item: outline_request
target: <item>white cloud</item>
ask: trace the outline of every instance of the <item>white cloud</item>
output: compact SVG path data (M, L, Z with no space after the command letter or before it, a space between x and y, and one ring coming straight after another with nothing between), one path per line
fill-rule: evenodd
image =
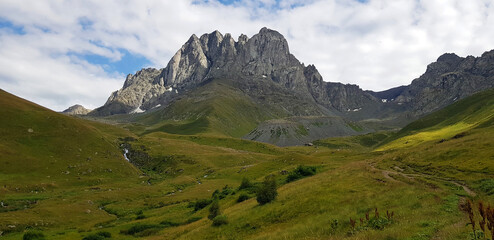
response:
M164 67L170 58L192 34L200 35L217 29L223 33L230 32L234 37L244 33L251 36L264 26L278 30L288 39L292 53L305 64L315 64L326 81L360 84L363 89L381 90L400 85L408 84L425 71L427 65L445 52L454 52L462 56L480 54L494 48L494 30L494 7L490 0L371 0L365 3L349 0L313 0L309 1L293 0L278 1L270 0L242 0L226 6L215 0L193 0L170 1L154 0L134 1L100 0L84 1L59 1L51 0L29 1L5 0L0 2L0 20L9 21L17 27L23 27L24 35L17 34L6 28L0 29L0 87L6 90L56 110L62 110L72 104L81 103L89 107L96 107L102 105L111 92L121 87L126 73L105 72L103 67L86 62L72 53L101 55L117 62L122 56L121 49L146 57L155 67Z

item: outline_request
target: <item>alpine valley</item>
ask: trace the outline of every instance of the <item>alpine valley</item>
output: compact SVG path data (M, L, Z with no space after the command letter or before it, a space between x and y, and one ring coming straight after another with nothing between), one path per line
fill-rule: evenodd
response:
M380 92L362 90L360 86L324 81L314 64L306 66L290 53L286 38L276 31L264 28L252 37L242 35L236 40L217 31L197 37L193 34L162 69L147 68L127 76L122 88L112 93L104 105L91 111L78 104L58 113L0 90L0 239L346 239L494 239L494 190L494 50L486 52L479 57L460 57L453 53L445 53L427 67L425 73L407 85Z

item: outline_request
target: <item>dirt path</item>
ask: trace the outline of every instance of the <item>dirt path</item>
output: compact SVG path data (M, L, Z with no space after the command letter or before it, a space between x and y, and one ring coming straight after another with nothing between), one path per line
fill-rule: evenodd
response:
M413 179L416 177L421 177L430 178L441 181L450 183L463 188L463 189L469 196L474 197L477 195L474 191L472 191L469 187L458 182L457 181L445 178L437 177L432 175L419 173L407 174L409 173L403 173L404 170L396 166L393 168L397 170L398 171L388 170L387 170L376 168L374 163L368 163L368 165L372 171L380 171L386 179L397 182L398 180L389 175L391 174L398 175L399 175L404 177L408 179Z

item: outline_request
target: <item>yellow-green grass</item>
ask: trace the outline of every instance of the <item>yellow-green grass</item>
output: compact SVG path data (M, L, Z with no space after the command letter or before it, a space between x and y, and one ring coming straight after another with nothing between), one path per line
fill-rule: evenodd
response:
M377 150L380 151L401 148L412 147L424 142L441 140L445 140L474 128L480 128L492 126L494 122L494 88L474 95L459 101L440 110L411 123L403 128L395 135L387 139Z
M221 79L215 79L198 89L185 94L188 96L174 101L164 110L157 111L138 117L137 122L141 123L147 126L142 133L147 133L159 131L175 134L189 135L200 134L205 134L213 136L222 136L241 137L248 133L253 129L262 121L276 117L283 116L280 112L269 108L261 106L248 96L231 85L232 81Z
M376 151L382 151L394 149L414 147L422 143L431 141L435 141L443 139L450 139L456 135L471 129L477 125L460 122L455 124L440 128L435 130L425 131L418 132L414 134L402 137L387 144L376 149Z
M32 144L61 144L70 149L80 144L94 152L91 161L103 166L118 167L119 174L102 171L90 176L55 175L55 185L40 185L52 169L32 167L42 176L22 171L0 174L2 185L29 185L28 189L19 191L1 186L0 199L18 207L9 212L0 207L0 229L3 239L21 239L26 228L37 229L43 232L48 239L79 239L98 231L109 231L114 239L137 239L119 232L139 224L159 224L164 221L179 223L179 226L161 228L141 239L468 239L471 226L466 226L467 216L457 207L465 198L480 199L494 205L494 196L483 192L480 180L492 178L493 128L485 123L467 131L465 135L448 138L443 141L427 141L412 147L373 152L373 148L390 133L322 140L322 144L311 147L302 146L285 148L222 136L183 135L154 132L138 137L120 128L64 116L34 107L28 111L38 111L28 123L18 128L23 129L35 124L45 127L54 136ZM129 142L134 148L144 152L154 159L166 159L162 166L165 171L158 173L148 169L138 171L124 160L118 147L119 138L133 136L137 140ZM235 190L245 176L257 185L270 173L276 176L279 196L274 202L259 207L252 192ZM229 195L219 201L221 212L228 218L229 224L213 228L211 220L207 219L208 207L195 212L188 205L200 199L209 199L216 189L222 189L227 185L235 191L235 195ZM372 218L376 207L383 218L387 210L395 212L394 222L380 230L369 228L351 232L349 219L365 218L367 210ZM66 167L74 157L71 151L58 153L56 162L33 154L47 150L25 144L24 148L43 166ZM300 165L318 166L316 175L287 183L285 171L289 172ZM4 139L0 142L1 154L11 151L14 156L22 144ZM64 130L50 129L43 119L48 115L57 119L70 127ZM89 136L84 135L85 139L71 140L59 136L69 136L74 129L84 129ZM116 154L115 159L100 158L100 147ZM472 197L461 187L455 186L453 182L466 185L478 195ZM237 204L239 194L248 194L253 198ZM338 219L338 226L333 232L330 223ZM201 218L190 224L186 220ZM17 105L20 99L10 99ZM144 218L137 219L141 210ZM32 191L36 186L43 191ZM16 125L6 120L2 120L7 124ZM21 134L11 135L22 139ZM449 170L448 166L455 166L454 170ZM18 122L27 121L19 117Z

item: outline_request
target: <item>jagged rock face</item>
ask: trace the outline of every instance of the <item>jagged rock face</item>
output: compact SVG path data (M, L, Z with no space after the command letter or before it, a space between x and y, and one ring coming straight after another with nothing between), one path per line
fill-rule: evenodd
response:
M476 58L472 56L464 58L460 57L455 54L448 53L439 57L436 62L429 64L425 73L421 76L413 81L394 101L400 104L406 104L413 113L418 116L428 113L448 105L458 100L466 97L483 90L494 87L494 50L485 53L480 57Z
M125 80L123 88L115 92L113 92L105 104L105 106L121 106L126 113L131 112L138 112L142 111L141 107L144 105L148 106L150 100L158 97L166 92L167 90L164 86L164 82L159 76L162 71L152 68L139 70L135 75L129 74ZM118 109L115 109L119 114ZM115 114L114 112L109 114Z
M85 115L92 111L90 109L85 108L81 105L76 104L63 111L62 113L69 115Z
M360 89L357 85L325 82L314 65L305 67L290 53L287 41L279 32L264 28L251 38L241 34L236 42L229 34L223 35L217 31L198 37L194 35L179 49L163 70L145 69L127 77L123 88L113 93L103 107L95 110L90 114L97 115L107 115L145 111L159 105L166 106L177 97L202 85L213 79L228 79L237 82L236 86L261 105L276 104L286 112L281 115L292 116L331 116L338 115L347 117L353 120L395 118L405 114L409 120L438 109L481 90L494 87L494 51L487 52L478 58L473 57L461 58L454 54L444 54L434 63L430 64L424 74L409 85L377 93Z
M304 69L304 73L307 80L308 88L311 94L318 103L329 108L334 108L341 112L346 112L361 108L368 105L379 105L381 100L367 92L364 92L358 85L324 82L321 76L314 65L309 65Z
M193 34L189 39L173 57L164 70L144 69L133 75L128 76L122 89L113 93L103 107L95 111L96 115L105 115L121 113L129 113L149 109L159 104L166 105L174 96L186 91L193 89L209 79L222 78L235 80L248 79L269 80L290 91L299 98L314 105L314 109L305 111L290 111L291 106L286 108L289 115L323 114L332 111L327 109L336 109L341 110L359 107L363 104L375 100L356 86L339 84L329 84L323 81L315 66L304 67L290 52L287 41L280 33L263 27L260 32L249 39L246 35L241 35L236 42L229 34L223 35L217 31L203 35L199 38ZM247 90L255 100L261 98L263 93ZM315 105L323 106L324 110L314 110L321 108ZM250 83L242 86L253 86ZM340 93L341 89L345 93Z
M189 85L195 85L203 80L209 68L209 63L199 40L194 34L181 49L174 55L161 75L164 79L165 84L170 86Z

